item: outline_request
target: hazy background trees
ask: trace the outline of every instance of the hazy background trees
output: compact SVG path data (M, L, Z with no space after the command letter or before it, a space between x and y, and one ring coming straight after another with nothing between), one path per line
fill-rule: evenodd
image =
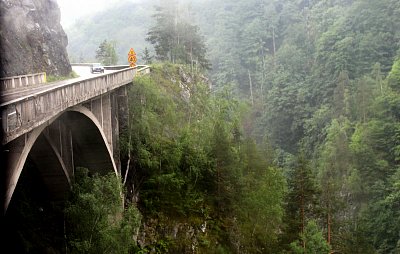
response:
M259 252L267 250L306 251L305 241L314 241L316 248L326 249L321 242L321 234L330 245L332 251L344 253L397 253L400 247L399 227L400 93L400 2L396 0L328 0L312 1L278 0L220 1L170 1L150 2L157 7L140 10L136 4L127 11L112 7L88 20L106 27L96 29L98 33L85 32L89 25L68 29L73 55L80 51L73 45L86 39L83 49L95 40L98 46L112 28L124 27L125 34L136 33L142 41L130 39L129 43L149 61L152 55L158 61L168 61L184 65L192 71L197 66L207 69L211 65L208 75L212 83L210 95L206 93L190 99L194 104L180 104L165 95L159 96L154 84L147 80L140 81L134 93L139 104L135 117L144 121L137 127L135 146L131 151L139 160L135 165L146 173L141 185L143 198L142 205L152 212L167 206L166 210L183 215L199 204L206 205L213 222L210 238L218 239L220 250ZM118 55L123 62L128 49L127 41L115 35ZM128 13L129 17L120 25L118 19L106 26L100 17L112 17L113 12L115 17ZM188 207L173 203L175 199L184 200ZM129 19L136 15L143 22L139 23ZM187 113L179 112L178 108L189 108ZM276 224L267 223L273 217Z
M99 46L97 50L96 51L96 59L102 63L104 65L108 66L112 65L116 65L118 62L118 57L115 50L115 42L109 42L106 40L104 40Z

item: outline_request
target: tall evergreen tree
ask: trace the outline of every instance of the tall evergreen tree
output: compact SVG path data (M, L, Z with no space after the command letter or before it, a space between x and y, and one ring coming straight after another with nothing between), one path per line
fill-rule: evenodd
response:
M147 47L146 46L142 54L142 57L144 64L151 64L153 59L153 57L151 56L149 51Z
M187 64L191 66L197 66L205 69L209 69L209 63L206 57L206 48L203 37L199 33L199 27L191 24L189 21L182 18L180 12L181 11L180 6L176 1L166 1L160 6L155 6L155 13L153 16L155 23L148 32L146 40L152 44L155 50L157 59L163 61L169 60L170 62L175 63Z
M100 61L103 65L116 65L118 62L118 57L116 53L115 47L115 43L104 40L99 46L97 50L96 51L96 59Z
M292 249L294 253L299 254L326 254L330 253L331 248L324 238L315 221L311 220L307 224L304 231L300 234L301 242L297 241L291 244Z
M313 173L311 169L310 162L306 160L303 154L300 154L296 159L289 175L288 183L289 191L287 197L286 215L285 220L286 226L286 230L283 241L287 243L290 243L296 240L299 235L305 231L305 227L308 220L318 217L318 201L319 193Z

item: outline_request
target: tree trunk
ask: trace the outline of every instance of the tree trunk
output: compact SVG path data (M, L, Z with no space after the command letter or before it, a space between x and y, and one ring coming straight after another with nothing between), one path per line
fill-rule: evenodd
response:
M263 111L264 113L264 91L265 75L265 62L264 49L262 53L263 54L262 57L262 80L260 89L261 91L261 103Z
M272 30L273 36L272 40L273 38L273 64L275 67L275 55L276 51L275 38L275 29L273 26Z
M327 235L328 233L327 241L330 246L331 242L331 220L330 213L328 210L327 219L327 229L328 227L327 232L328 230Z
M250 91L250 97L252 106L254 106L254 100L253 96L252 81L250 71L249 69L248 72L249 79Z
M304 188L304 175L303 168L302 165L300 169L301 171L301 189L300 202L301 220L301 233L304 234L305 228L305 210L304 205L305 207L304 201L305 197ZM306 246L306 242L304 238L303 243L303 248L305 251Z

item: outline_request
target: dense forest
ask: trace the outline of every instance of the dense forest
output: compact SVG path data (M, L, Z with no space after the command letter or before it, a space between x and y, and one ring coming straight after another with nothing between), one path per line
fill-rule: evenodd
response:
M194 215L198 223L208 222L208 232L202 243L196 238L200 252L219 253L329 253L398 253L400 249L400 173L399 168L400 152L399 97L400 73L400 2L392 0L378 1L224 1L199 3L193 8L183 3L163 2L155 10L147 39L154 47L155 61L167 61L185 65L190 73L209 70L212 84L208 99L199 105L190 105L198 101L195 96L191 96L186 106L165 107L164 96L155 99L155 105L162 104L162 110L149 105L158 117L146 116L146 120L166 121L160 124L148 123L138 128L149 136L139 134L133 157L141 159L134 166L143 180L138 186L139 206L148 217L177 222L180 212L188 224ZM178 238L171 241L171 247L176 245L189 246ZM177 114L177 108L185 108L184 116ZM195 214L204 209L208 210L207 215ZM193 16L197 16L198 24L193 24ZM189 90L190 96L196 92Z
M221 251L244 253L273 253L289 251L296 253L319 253L328 252L323 245L313 244L322 239L328 243L332 253L398 253L400 249L400 126L399 122L400 102L400 2L395 0L323 1L264 1L260 0L244 1L200 1L192 7L174 2L160 4L154 15L155 21L148 32L148 40L154 45L156 59L189 65L192 70L204 53L199 34L203 34L211 66L209 73L212 82L211 97L219 103L231 104L237 101L241 106L233 111L239 113L233 128L221 127L221 119L224 124L232 121L225 118L234 113L225 113L212 123L211 131L215 133L210 142L217 147L209 148L207 154L212 155L217 191L211 195L219 201L212 206L225 210L212 212L213 230L224 229L216 234ZM201 64L202 69L210 68L209 64ZM190 23L196 16L199 24ZM202 141L206 140L206 134L201 134ZM218 187L222 180L224 188ZM234 154L223 154L233 150ZM204 184L202 191L208 190Z
M79 253L259 253L400 253L400 0L229 0L177 1L158 1L153 8L141 13L147 30L143 35L139 52L143 63L151 64L152 74L136 78L129 91L129 114L125 131L121 134L122 174L119 182L110 176L90 176L85 168L80 170L64 212L64 239L66 252ZM94 58L97 47L103 42L113 42L117 47L117 53L123 52L118 45L130 45L112 36L112 31L106 37L96 33L95 40L87 40ZM108 9L108 22L119 9L123 17L138 11L137 6L131 10L120 6ZM124 193L124 207L120 206L120 193ZM77 28L72 34L81 33L84 42L84 33ZM89 28L92 20L81 27Z
M398 253L400 244L399 240L399 158L400 145L399 126L399 89L400 1L249 1L243 2L221 1L212 8L213 13L205 18L217 17L212 29L204 30L212 33L209 45L213 79L217 88L230 84L237 90L237 94L251 105L252 117L243 130L260 143L267 138L277 154L276 161L285 173L288 185L288 192L286 197L284 224L288 225L283 237L286 244L297 238L298 233L304 232L306 221L313 219L317 221L333 251L340 253Z

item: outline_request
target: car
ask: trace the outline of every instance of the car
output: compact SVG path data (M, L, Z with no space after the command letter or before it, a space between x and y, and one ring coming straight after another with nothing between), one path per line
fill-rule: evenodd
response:
M93 63L90 68L91 73L99 72L100 73L104 73L104 67L99 63Z

